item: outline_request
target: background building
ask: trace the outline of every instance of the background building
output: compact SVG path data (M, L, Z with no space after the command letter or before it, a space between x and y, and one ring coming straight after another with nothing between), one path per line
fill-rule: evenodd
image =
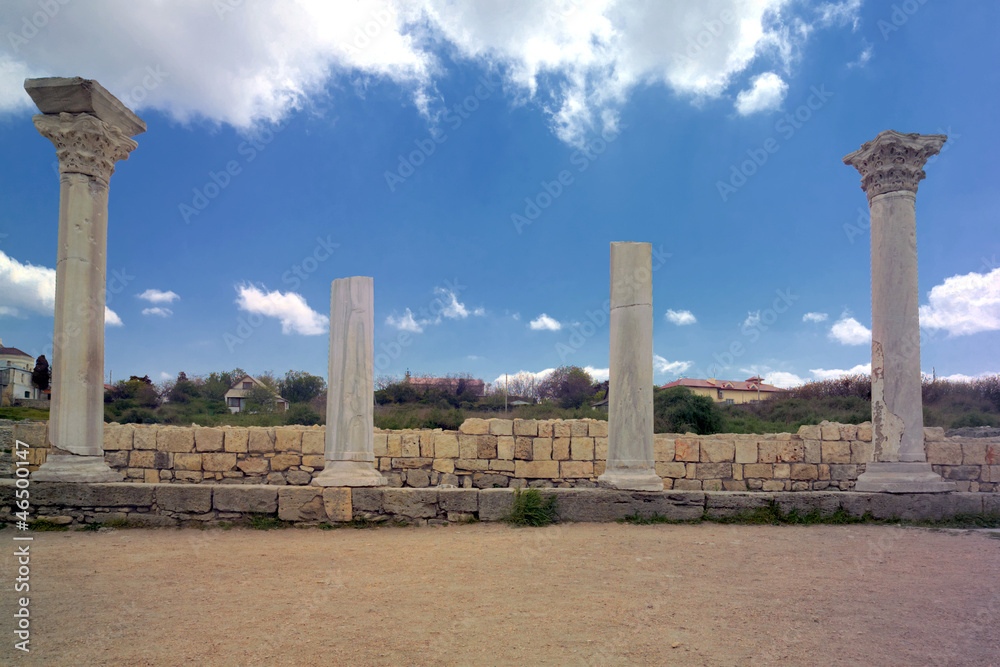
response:
M662 386L663 389L678 386L686 387L696 394L711 397L715 402L733 404L740 404L766 400L785 390L775 386L765 384L762 377L756 376L743 381L737 381L719 380L714 378L706 379L699 379L683 378Z
M45 399L44 393L32 385L32 374L35 364L35 359L30 355L15 347L4 347L0 338L0 396L8 395L11 400L26 399Z

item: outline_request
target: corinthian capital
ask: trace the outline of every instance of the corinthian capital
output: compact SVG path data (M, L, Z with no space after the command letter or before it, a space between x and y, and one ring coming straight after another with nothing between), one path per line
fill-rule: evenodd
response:
M40 133L55 145L61 174L70 173L87 174L108 183L117 161L127 159L130 152L137 147L137 143L124 135L121 129L87 113L63 113L56 114L40 114L33 117L34 124Z
M856 168L861 175L861 189L867 193L869 204L875 195L898 191L917 192L919 181L926 177L923 167L930 157L940 152L942 146L947 139L947 135L922 135L914 133L904 134L889 130L885 130L877 135L876 139L864 143L860 149L844 157L843 162Z

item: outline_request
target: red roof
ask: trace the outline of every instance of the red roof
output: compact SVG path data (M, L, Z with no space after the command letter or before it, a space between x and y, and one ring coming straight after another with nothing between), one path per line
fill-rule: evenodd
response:
M747 391L776 392L785 391L785 389L763 383L761 378L757 377L753 377L743 381L716 380L685 378L677 380L662 386L661 388L668 388L678 386L732 390L735 391Z
M34 358L28 354L19 349L11 347L6 347L0 346L0 355L15 356L22 356L30 358Z
M438 378L413 377L411 376L406 379L407 383L423 389L435 388L454 391L458 388L459 384L464 382L467 389L482 395L485 388L485 382L480 379Z

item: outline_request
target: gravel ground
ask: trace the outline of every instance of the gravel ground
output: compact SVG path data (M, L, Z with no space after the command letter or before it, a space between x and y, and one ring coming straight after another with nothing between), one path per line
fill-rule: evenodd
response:
M1000 665L1000 538L1000 531L948 531L878 526L774 526L569 524L536 529L479 524L446 527L319 530L124 530L101 533L39 533L31 544L31 653L15 651L10 622L15 609L13 529L0 531L4 541L1 664L43 665L357 665L380 664L449 665L669 664L674 665Z

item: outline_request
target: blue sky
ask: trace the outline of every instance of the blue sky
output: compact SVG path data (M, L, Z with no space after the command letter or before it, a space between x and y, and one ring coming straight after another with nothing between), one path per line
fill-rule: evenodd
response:
M882 130L949 134L943 153L928 165L917 199L923 371L945 377L1000 372L1000 249L995 198L1000 125L997 113L1000 6L993 2L758 2L652 3L616 1L524 3L516 14L503 3L386 2L300 3L215 2L129 3L123 0L92 5L8 1L0 11L0 194L0 339L32 354L50 353L59 186L53 146L34 130L24 77L77 76L96 79L135 110L149 126L110 181L106 373L162 378L234 368L326 374L330 280L355 274L375 277L376 371L381 374L466 372L483 379L574 364L608 375L609 242L644 241L654 245L654 348L658 383L684 376L743 379L757 373L782 387L864 368L870 360L870 249L866 200L857 173L840 160Z

